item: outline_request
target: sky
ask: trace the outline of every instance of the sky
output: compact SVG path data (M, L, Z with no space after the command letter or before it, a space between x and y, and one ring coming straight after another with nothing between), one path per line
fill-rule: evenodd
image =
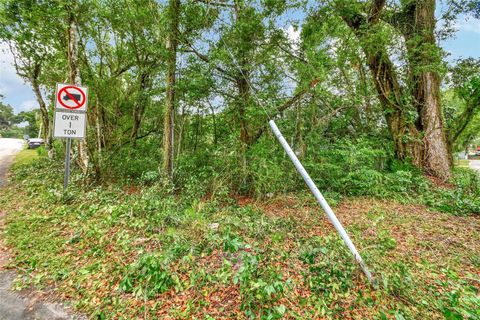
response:
M23 111L27 111L38 108L38 104L31 88L24 80L17 75L13 63L13 59L5 43L0 43L0 94L4 96L3 102L11 105L16 113ZM480 20L463 16L460 16L457 20L455 25L457 30L455 36L440 43L441 47L450 55L446 59L451 63L457 59L471 57L480 58ZM295 30L290 26L286 31L291 38L298 38L300 30Z

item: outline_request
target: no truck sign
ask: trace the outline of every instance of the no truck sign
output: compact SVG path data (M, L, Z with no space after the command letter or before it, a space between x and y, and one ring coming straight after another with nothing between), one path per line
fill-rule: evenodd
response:
M56 91L56 95L53 138L66 138L65 172L64 179L64 193L68 187L68 183L70 168L70 152L72 141L72 139L81 139L85 138L86 132L86 125L88 98L88 91L87 87L77 86L69 84L57 84Z
M56 138L64 138L81 139L85 138L86 126L86 115L88 100L88 89L84 87L66 84L57 84L54 124L54 131L53 136Z
M87 94L87 88L83 87L65 84L57 84L56 103L56 110L71 110L82 111L86 112L87 108L87 103L88 99Z

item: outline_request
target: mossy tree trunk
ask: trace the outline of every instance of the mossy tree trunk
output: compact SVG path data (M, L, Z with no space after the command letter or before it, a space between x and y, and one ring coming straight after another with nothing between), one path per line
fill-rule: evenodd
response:
M451 164L448 145L445 133L440 98L440 80L439 71L441 59L435 41L434 31L435 27L435 0L407 0L402 2L402 10L396 15L392 25L403 33L406 43L409 77L405 86L400 85L397 73L387 53L385 41L377 31L386 4L386 0L372 0L367 15L350 6L352 4L339 1L336 6L342 18L360 41L370 70L394 145L397 158L401 160L409 158L426 173L445 180L451 178ZM407 119L407 114L410 109L408 103L403 103L406 99L413 102L413 109L417 111L416 123L412 123Z
M422 133L420 145L421 151L417 157L416 162L421 163L425 172L445 180L451 178L451 160L444 125L440 95L440 79L439 70L442 64L440 50L437 46L434 33L435 29L435 0L419 0L415 1L405 1L404 12L405 16L403 21L402 28L406 42L409 65L409 84L413 99L413 103L418 113L416 124L418 131Z
M166 46L168 56L167 61L166 90L166 95L164 119L163 146L164 157L163 158L163 171L170 181L173 179L173 161L174 123L175 101L176 72L177 52L178 43L180 11L180 0L169 0L169 33Z

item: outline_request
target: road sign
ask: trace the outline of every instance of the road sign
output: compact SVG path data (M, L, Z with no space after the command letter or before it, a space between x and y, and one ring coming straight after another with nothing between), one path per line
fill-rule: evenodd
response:
M84 87L67 84L57 84L56 101L56 105L54 121L54 131L53 136L56 138L67 138L80 139L85 138L86 128L86 115L88 100L87 87Z
M65 172L64 179L64 193L68 187L68 183L70 168L70 151L72 142L71 139L81 139L85 138L86 131L86 127L88 95L87 87L78 86L67 84L57 84L54 123L54 128L53 137L58 138L66 138Z
M86 113L82 112L65 112L57 110L55 113L54 124L54 138L67 138L80 139L85 138L86 118Z
M85 111L87 110L88 94L87 87L76 86L67 84L57 84L56 101L56 110L70 110Z

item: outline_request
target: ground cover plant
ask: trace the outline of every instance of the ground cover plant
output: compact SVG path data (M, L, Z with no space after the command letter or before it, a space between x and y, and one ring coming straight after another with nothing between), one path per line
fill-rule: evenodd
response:
M179 192L173 193L163 185L150 182L146 185L116 184L75 188L83 181L81 172L74 170L73 185L66 196L60 191L62 164L43 157L41 161L15 166L12 185L1 193L0 206L7 213L4 236L15 257L13 265L22 272L16 286L54 286L61 297L72 302L75 308L95 318L106 319L156 318L169 319L282 319L346 318L407 319L479 319L480 218L469 200L461 200L469 205L457 206L452 200L478 192L478 180L466 172L460 172L459 187L439 188L424 180L425 192L398 192L396 199L384 194L367 197L353 197L346 194L331 193L336 212L380 283L376 290L370 286L331 225L307 192L279 193L263 198L220 193L195 197Z
M0 136L42 137L45 144L36 151L22 152L13 168L11 184L0 190L0 215L4 239L14 259L10 266L20 274L16 286L52 287L77 310L97 319L366 319L479 319L479 251L480 178L462 158L480 146L480 60L460 50L451 57L441 46L469 21L475 26L480 14L479 1L391 0L339 0L317 1L293 0L82 0L60 1L1 0L0 5L0 48L16 74L32 88L32 97L19 80L0 93ZM73 142L71 150L72 168L69 187L62 191L65 148L64 138L54 138L54 116L59 82L88 87L86 121L85 136ZM345 225L379 283L376 289L369 285L300 178L268 126L272 119ZM33 98L39 109L14 113L32 105ZM0 163L9 151L0 146Z

